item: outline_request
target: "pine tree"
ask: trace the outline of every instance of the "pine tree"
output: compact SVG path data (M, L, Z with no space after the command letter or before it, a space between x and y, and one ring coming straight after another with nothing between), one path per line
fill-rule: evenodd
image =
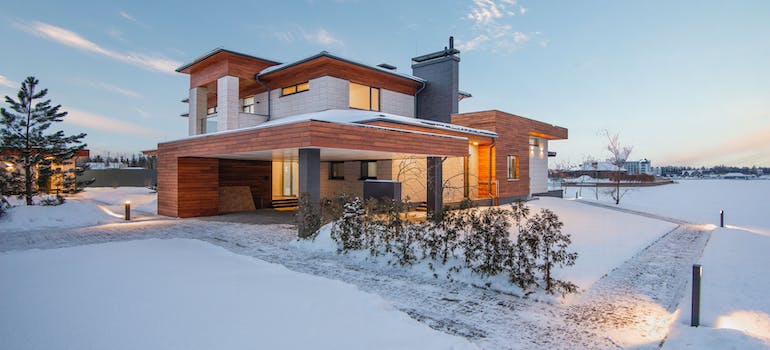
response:
M52 105L50 100L43 100L47 94L47 88L37 91L38 79L29 76L22 84L15 100L6 95L4 99L9 108L0 108L0 135L2 148L14 152L12 158L22 165L24 180L23 195L28 206L33 204L33 196L37 194L39 190L35 185L38 176L49 176L51 172L51 163L65 163L75 156L78 151L85 149L86 145L81 140L87 135L83 133L75 135L66 136L63 131L49 132L48 129L55 123L61 122L68 112L60 111L61 105Z

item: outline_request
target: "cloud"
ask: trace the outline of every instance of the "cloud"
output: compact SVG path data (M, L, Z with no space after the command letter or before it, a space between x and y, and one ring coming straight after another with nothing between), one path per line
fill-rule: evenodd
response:
M4 76L0 75L0 86L2 86L10 88L16 88L20 87L20 83L18 83L9 79Z
M344 42L340 39L335 37L325 29L322 28L312 33L305 33L304 36L307 41L315 43L320 45L327 46L336 46L340 47L344 46Z
M59 27L45 23L36 21L29 23L21 23L16 26L21 29L48 40L52 41L81 50L105 56L122 62L131 64L148 70L161 72L171 74L175 73L175 69L182 64L177 61L169 59L161 55L151 55L131 52L125 53L114 51L103 47L91 41L72 31Z
M144 137L159 137L160 133L156 130L151 129L147 127L117 119L96 114L76 109L69 108L67 117L64 118L64 122L84 127L113 133Z
M458 49L465 51L469 51L485 49L511 51L522 47L541 34L540 32L528 32L516 31L509 22L514 16L527 14L528 9L518 4L518 0L473 0L472 5L465 18L473 22L471 30L473 37L466 40L458 39ZM546 41L540 39L541 47Z
M123 95L127 97L139 98L143 96L139 93L132 90L123 88L118 86L102 82L94 81L88 81L88 85L107 91Z
M133 22L137 22L136 18L131 15L128 13L124 11L120 11L119 14L123 18Z
M294 34L290 31L278 31L271 33L272 36L281 41L287 43L291 43L295 41L295 39Z

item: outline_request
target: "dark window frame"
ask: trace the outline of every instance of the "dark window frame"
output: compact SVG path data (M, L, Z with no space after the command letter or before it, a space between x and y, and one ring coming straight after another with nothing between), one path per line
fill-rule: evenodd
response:
M360 175L359 180L373 179L377 179L377 175L375 173L375 176L371 176L368 172L368 164L371 163L375 163L376 165L377 161L375 160L363 160L361 161L360 162Z
M343 180L345 179L344 172L344 166L345 162L343 161L331 161L329 167L329 179L332 180ZM341 164L342 168L342 175L340 176L335 176L334 173L334 166Z
M520 179L520 157L513 155L508 155L506 161L507 159L507 180L512 181L516 181ZM512 165L511 159L515 160ZM511 173L513 169L513 174Z
M369 108L365 109L354 107L349 104L349 108L359 110L365 110L372 111L381 112L382 108L381 101L382 93L382 89L378 87L375 87L365 84L356 83L351 81L350 83L353 84L364 86L369 88ZM378 109L376 110L372 109L372 102L373 100L372 95L372 91L376 89L378 91L377 98L377 103Z
M297 84L286 86L281 88L281 93L280 97L282 97L294 95L308 91L309 91L309 81L305 81ZM299 90L299 86L304 84L308 84L308 88L304 90L300 91ZM291 87L295 88L294 92L288 93L284 93L284 90L288 88L293 88Z

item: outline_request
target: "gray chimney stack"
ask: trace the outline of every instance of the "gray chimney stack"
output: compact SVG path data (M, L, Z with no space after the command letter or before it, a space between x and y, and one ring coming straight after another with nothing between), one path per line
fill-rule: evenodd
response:
M454 48L454 38L449 36L449 46L440 51L412 58L412 74L427 81L424 89L416 96L417 102L417 118L437 121L451 123L451 115L458 113L459 102L458 98L459 90L459 65L460 59L458 55L460 51Z

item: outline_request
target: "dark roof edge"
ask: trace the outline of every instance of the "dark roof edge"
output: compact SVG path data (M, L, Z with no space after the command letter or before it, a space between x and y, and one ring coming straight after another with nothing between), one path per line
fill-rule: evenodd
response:
M423 79L406 74L388 70L388 69L377 67L354 61L334 55L326 51L322 51L319 53L311 56L294 62L283 65L274 69L266 68L268 71L263 73L261 72L256 74L256 76L264 76L292 67L314 60L321 57L327 57L361 67L369 69L387 74L421 83L427 82Z
M263 61L276 64L282 64L279 62L267 59L234 51L218 47L196 58L191 62L183 65L175 70L176 72L180 72L208 58L222 52L241 56L249 58Z

